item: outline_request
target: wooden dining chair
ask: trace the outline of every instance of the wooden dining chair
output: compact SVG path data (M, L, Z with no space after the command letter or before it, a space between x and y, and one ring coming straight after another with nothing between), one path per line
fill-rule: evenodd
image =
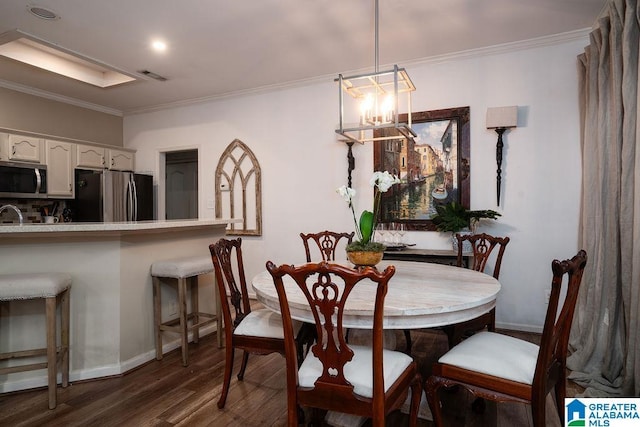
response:
M415 426L417 422L417 412L422 391L420 375L412 358L401 352L383 349L383 318L384 302L389 280L395 272L395 267L389 266L382 273L370 267L357 270L327 262L311 263L297 267L289 265L275 266L270 260L266 265L273 278L279 299L285 333L285 355L287 366L287 418L289 427L298 427L298 407L313 407L314 421L319 423L321 413L329 410L371 418L373 427L385 426L385 416L404 404L410 388L412 393L410 419L410 425ZM356 286L377 286L376 292L372 336L372 347L351 345L346 342L343 324L343 313L349 297ZM287 292L300 292L304 294L309 306L304 308L313 314L318 340L300 366L298 363L291 325L291 315ZM285 284L285 276L293 279Z
M238 380L242 380L247 366L249 353L263 355L277 352L283 354L285 350L281 316L271 310L265 309L252 310L248 294L244 270L241 245L241 238L229 240L223 238L209 246L215 273L224 322L225 342L225 366L222 393L217 404L221 410L225 405L230 383L234 358L234 352L236 348L244 351L240 370L237 376ZM299 328L299 321L293 327Z
M427 398L436 426L443 426L442 410L437 391L442 387L462 386L477 397L502 402L507 401L529 403L531 407L534 427L545 427L546 397L555 388L555 398L561 425L564 425L564 399L566 395L566 362L568 342L576 301L587 258L586 251L580 250L572 259L562 261L554 260L551 266L553 274L550 296L540 346L517 338L492 332L481 332L470 337L451 349L434 364L432 372L425 385ZM566 292L564 303L560 303L563 286Z
M305 250L307 262L311 262L312 258L311 254L310 241L314 241L322 257L321 260L326 261L335 261L335 256L336 250L341 239L345 239L347 244L351 243L355 234L354 232L348 233L342 233L327 230L317 233L300 233ZM317 259L314 261L318 261L321 259Z
M498 279L500 271L502 259L507 245L510 241L510 237L495 237L485 233L479 234L468 234L466 235L456 234L458 250L457 253L457 267L464 267L464 254L469 252L465 248L465 241L470 244L473 255L473 260L472 269L481 272L489 273L488 268L490 268L491 260L493 260L492 273L493 277ZM468 321L456 324L442 327L447 336L449 348L451 348L460 342L463 338L483 329L493 332L495 331L495 308L479 317Z
M326 230L318 233L299 233L303 243L307 262L330 261L335 261L336 250L341 239L345 239L345 246L351 243L355 234L354 232L349 233L343 232L343 233ZM317 338L315 328L311 324L304 323L301 328L298 338L298 346L303 353L302 356L306 354ZM317 247L318 251L313 251L314 254L320 253L321 258L312 259L312 247ZM309 243L314 242L315 246Z

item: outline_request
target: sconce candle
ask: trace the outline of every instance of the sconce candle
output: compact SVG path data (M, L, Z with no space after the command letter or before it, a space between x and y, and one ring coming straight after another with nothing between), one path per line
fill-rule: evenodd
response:
M497 174L496 188L497 192L497 205L500 206L501 180L502 168L503 137L503 133L509 128L513 128L517 127L517 106L510 106L506 107L497 107L487 108L486 125L487 129L494 129L498 135L496 150Z

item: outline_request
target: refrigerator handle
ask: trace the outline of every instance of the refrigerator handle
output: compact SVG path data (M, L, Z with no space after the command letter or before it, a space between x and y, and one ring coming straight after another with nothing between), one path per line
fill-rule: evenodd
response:
M126 207L126 220L128 221L132 221L133 206L132 195L133 193L131 180L129 179L127 182L127 187L126 196L127 200Z
M138 199L137 194L137 187L135 182L134 175L132 175L131 184L132 192L131 196L133 209L132 216L132 221L137 221L138 215L138 208L137 203Z

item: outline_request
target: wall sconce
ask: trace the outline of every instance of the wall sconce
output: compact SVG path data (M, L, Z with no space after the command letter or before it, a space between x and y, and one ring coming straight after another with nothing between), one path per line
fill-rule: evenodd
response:
M348 175L347 186L352 189L352 172L355 168L355 159L353 155L352 146L353 148L354 141L346 140L348 141L345 141L348 147L347 159L348 161Z
M494 129L498 135L496 150L497 172L497 180L496 184L497 194L497 205L500 205L501 176L502 154L504 144L503 141L503 134L507 128L517 128L517 115L518 111L517 106L510 106L506 107L493 107L487 109L486 122L487 129Z

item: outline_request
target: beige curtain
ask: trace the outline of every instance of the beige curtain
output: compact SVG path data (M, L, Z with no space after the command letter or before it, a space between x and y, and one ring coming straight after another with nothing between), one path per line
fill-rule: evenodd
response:
M610 0L590 37L590 44L579 58L583 169L583 191L581 217L581 244L587 251L589 258L583 281L572 330L568 367L573 371L571 378L586 387L585 396L640 396L640 192L640 152L637 148L638 122L638 67L639 33L637 0Z

